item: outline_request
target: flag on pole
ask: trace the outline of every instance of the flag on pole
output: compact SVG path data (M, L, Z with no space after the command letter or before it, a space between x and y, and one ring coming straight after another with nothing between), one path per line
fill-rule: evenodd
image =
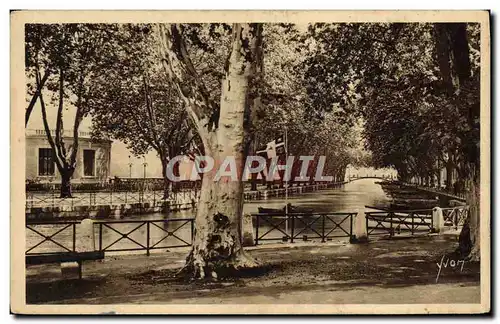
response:
M260 155L264 153L267 154L267 158L272 158L278 156L276 155L281 154L286 151L285 150L285 142L283 136L281 136L276 139L272 141L267 143L265 148L262 149L257 151L256 152L257 155Z

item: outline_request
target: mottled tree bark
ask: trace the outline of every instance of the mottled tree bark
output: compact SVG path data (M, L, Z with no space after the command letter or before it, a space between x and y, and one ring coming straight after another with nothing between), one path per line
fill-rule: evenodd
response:
M189 58L179 27L175 25L159 25L157 30L161 47L160 49L165 69L185 102L187 109L203 143L205 155L211 156L218 166L227 157L235 158L238 181L223 176L219 181L213 181L216 174L215 169L203 175L201 193L195 221L195 231L192 249L186 260L185 272L194 278L217 277L224 276L243 268L255 267L259 264L242 249L242 230L243 184L241 180L245 159L249 126L248 118L253 101L249 96L250 83L254 75L260 47L262 27L258 24L234 24L232 48L227 61L224 77L222 81L222 94L219 106L209 100L208 92L195 70Z

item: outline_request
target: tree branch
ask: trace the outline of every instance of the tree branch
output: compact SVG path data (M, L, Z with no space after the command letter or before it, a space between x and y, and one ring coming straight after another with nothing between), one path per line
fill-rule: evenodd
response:
M159 50L163 66L166 72L173 84L177 89L182 99L185 103L190 117L199 131L204 132L212 115L217 109L217 105L211 101L207 89L200 78L197 74L186 48L184 41L176 24L158 24L154 26L159 37Z
M76 160L79 144L78 139L79 141L79 127L82 120L84 116L83 98L84 77L82 69L80 74L77 103L77 110L75 116L73 131L73 143L70 158L70 163L72 167L76 167Z
M143 76L144 89L145 99L146 109L149 119L151 125L152 137L151 139L152 143L152 147L154 143L157 147L157 151L161 146L160 141L157 131L157 124L152 102L150 88L146 80L146 76Z
M55 142L58 150L57 154L59 155L62 160L66 158L66 152L63 139L63 118L64 96L64 73L61 67L59 78L59 103L58 107L56 123L56 127Z
M61 175L64 172L63 161L60 161L58 156L55 154L56 152L56 146L51 134L50 128L48 124L46 110L45 102L44 101L42 92L40 92L39 95L40 103L41 107L42 117L44 127L47 137L49 143L54 153L55 160L55 162L60 173ZM38 73L36 75L36 80L38 86L40 82L40 77Z
M37 82L37 88L32 98L31 99L29 104L26 110L25 117L25 127L28 124L30 116L38 98L40 95L42 89L43 89L44 85L50 74L48 70L45 70L44 74L40 81L41 82ZM38 75L38 70L37 68L36 74Z

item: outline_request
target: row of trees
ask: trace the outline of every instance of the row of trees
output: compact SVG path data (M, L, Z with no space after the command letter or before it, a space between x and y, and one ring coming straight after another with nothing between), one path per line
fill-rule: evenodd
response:
M175 155L192 153L205 154L222 161L229 156L234 156L241 175L245 159L252 149L281 135L286 126L290 141L289 153L295 155L327 155L327 170L338 176L357 158L356 150L359 140L355 125L363 118L365 125L364 135L372 152L371 159L377 166L394 166L402 177L429 172L439 159L452 160L468 178L467 188L471 188L471 235L467 237L478 247L477 196L479 182L478 129L478 61L474 61L474 37L478 35L477 26L461 24L317 24L302 32L287 24L233 24L77 25L31 25L26 29L27 67L30 95L27 118L34 106L32 102L40 101L46 133L58 159L57 165L68 188L78 148L78 128L83 116L92 115L97 136L104 135L124 141L137 155L154 149L165 164ZM255 267L259 263L245 253L241 245L241 222L243 199L243 182L227 179L213 183L214 173L202 179L202 189L196 217L194 243L185 268L190 275L198 277L216 276L244 267ZM62 136L62 113L68 107L76 108L73 143L67 147ZM44 96L46 92L57 104L56 139L52 138L46 116ZM71 195L70 189L63 189L62 195Z
M316 86L309 89L316 103L314 108L322 112L338 105L350 109L364 119L364 135L367 147L372 153L372 162L375 167L395 167L401 180L406 181L417 178L421 183L431 185L436 177L439 181L442 168L447 170L447 187L467 192L471 214L470 221L470 235L465 235L462 246L472 247L472 257L477 257L479 245L478 207L479 201L479 131L480 55L480 24L450 23L431 24L413 23L398 23L386 24L375 23L371 24L318 24L310 27L309 32L321 45L317 54L311 57L307 77L316 81ZM454 173L458 175L455 183L450 182ZM469 226L465 226L463 231L469 231Z
M63 181L61 197L71 196L70 180L76 165L76 153L78 149L78 129L83 118L91 115L95 137L106 136L125 142L134 153L139 155L154 149L165 166L172 157L181 154L205 154L221 161L228 156L236 157L237 167L241 169L247 155L255 148L282 135L286 126L289 132L289 153L295 155L328 155L326 170L339 177L345 170L354 147L356 135L336 113L310 114L310 95L304 90L305 58L313 54L294 26L283 24L270 25L254 24L163 24L153 25L79 24L41 25L33 24L26 27L26 68L29 93L26 124L37 102L41 107L45 130L57 158L56 162ZM243 197L243 184L225 179L214 183L212 173L202 179L202 191L197 211L193 248L187 260L186 269L195 277L217 276L222 272L259 264L243 251L240 240ZM70 109L76 109L73 136L68 146L63 137L63 114ZM57 109L55 140L46 113L46 96Z
M457 171L459 180L465 181L468 176L468 158L471 148L478 148L479 142L479 24L409 24L362 24L318 25L311 27L310 32L323 46L321 51L311 59L314 63L308 71L308 77L317 81L316 87L311 89L317 98L316 109L329 109L339 103L344 107L351 107L354 113L360 114L365 122L364 133L368 148L373 154L373 163L379 167L391 166L397 169L400 179L406 181L416 176L429 185L435 177L439 177L442 168L447 167L449 182L453 171Z
M84 116L92 116L93 134L96 138L109 137L124 142L133 153L140 156L154 149L162 164L165 193L167 197L170 184L166 175L166 166L172 157L183 154L191 155L204 153L204 146L185 108L185 104L162 65L159 49L160 41L151 24L63 24L59 25L31 24L26 28L27 70L29 95L29 104L26 110L26 124L37 101L41 104L44 124L51 145L56 153L56 162L62 178L61 197L71 197L71 178L76 166L76 153L78 149L78 128ZM356 134L333 113L319 117L310 114L310 99L304 88L305 59L312 54L308 41L293 25L272 24L263 31L264 40L260 49L261 63L256 68L261 77L254 79L259 84L255 94L255 108L251 117L254 123L249 123L249 138L245 145L250 152L283 135L286 127L289 135L289 154L294 155L327 155L326 173L341 180L352 155ZM221 93L221 78L224 74L224 58L231 47L232 26L225 24L186 24L180 26L190 57L190 66L201 80L211 101L218 101ZM64 112L76 108L72 142L67 144L62 136ZM52 104L58 106L55 136L53 140L45 105L45 96L49 96Z

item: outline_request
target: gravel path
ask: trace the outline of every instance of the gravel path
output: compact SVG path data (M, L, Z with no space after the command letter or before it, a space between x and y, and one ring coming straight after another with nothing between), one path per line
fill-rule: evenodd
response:
M27 268L27 303L84 304L138 303L317 303L341 304L360 303L480 303L479 264L466 262L463 267L451 266L458 257L448 253L456 247L456 236L435 236L400 240L382 240L360 245L326 243L322 244L282 244L248 249L251 254L267 265L258 272L246 273L238 278L228 278L213 282L187 282L175 276L175 272L182 266L187 250L178 250L155 254L148 257L144 255L108 256L103 261L89 262L84 265L84 280L61 280L59 265L41 265ZM437 284L438 264L442 264Z

